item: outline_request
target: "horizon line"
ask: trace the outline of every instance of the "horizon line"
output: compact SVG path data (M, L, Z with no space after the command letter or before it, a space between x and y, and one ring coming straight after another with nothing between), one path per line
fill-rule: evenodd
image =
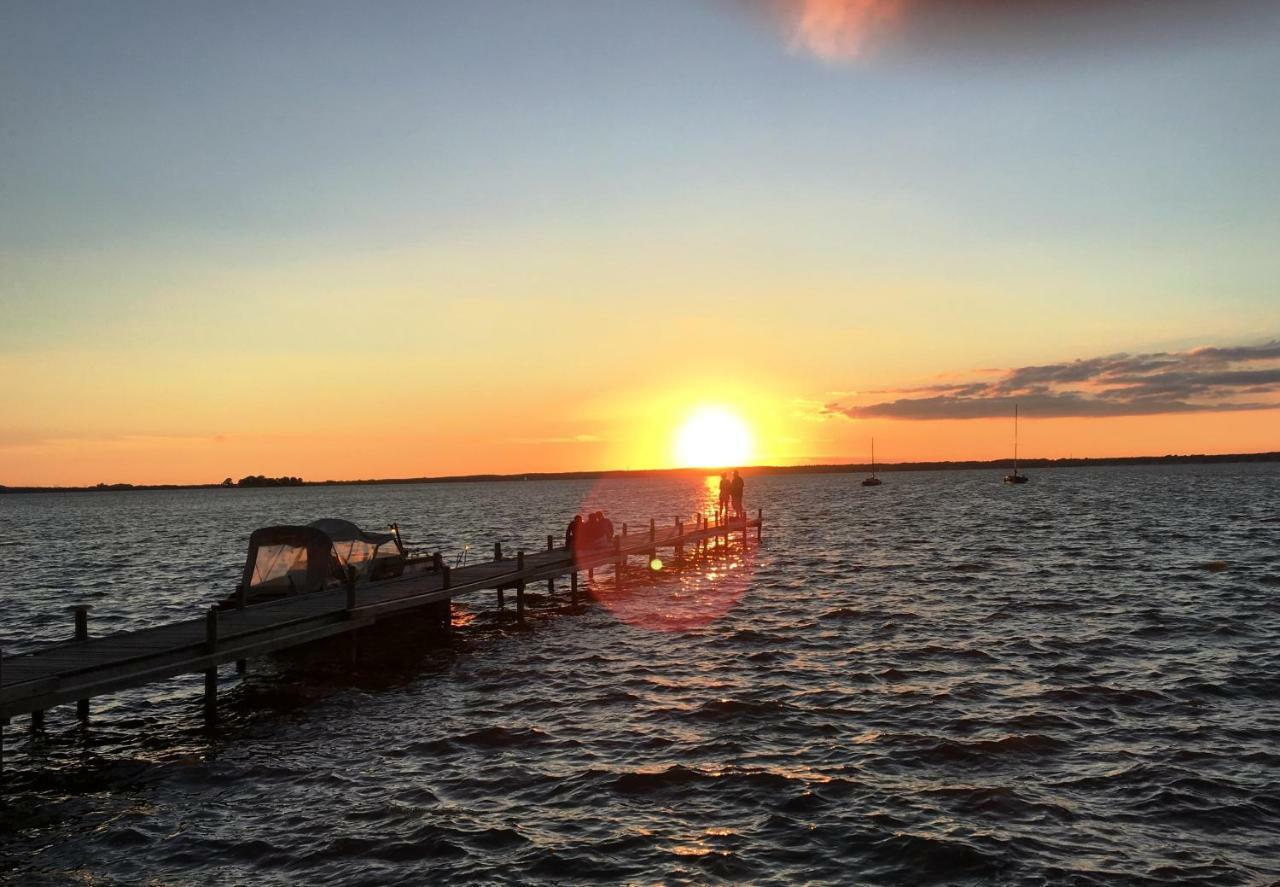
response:
M228 485L223 482L204 483L140 484L122 482L67 486L11 486L0 483L0 494L72 492L89 492L203 489L268 489L289 486L383 485L551 480L578 480L675 475L707 475L736 470L756 475L822 473L851 473L871 470L871 462L836 462L790 465L741 465L734 467L682 467L631 469L608 469L548 472L483 473L395 478L362 478L310 481L299 478L293 484ZM1280 462L1280 450L1249 453L1207 454L1177 454L1101 457L1019 458L1020 466L1045 468L1158 464L1171 462L1183 464L1218 464L1265 462ZM875 463L878 471L928 471L998 469L1010 466L1014 459L1006 457L992 460L921 460L906 462Z

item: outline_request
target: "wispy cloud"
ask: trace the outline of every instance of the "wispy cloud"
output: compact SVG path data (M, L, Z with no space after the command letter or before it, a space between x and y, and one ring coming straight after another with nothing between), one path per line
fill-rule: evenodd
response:
M230 439L226 434L135 434L26 430L0 430L0 449L77 447L82 446L136 447L208 445L225 445Z
M604 442L604 438L593 434L577 434L575 435L528 438L516 438L516 443L531 445L593 444Z
M1260 345L1200 348L1182 352L1123 354L987 372L995 378L937 384L874 393L895 398L859 404L838 401L826 404L826 414L858 418L888 418L912 420L969 419L1007 416L1016 403L1026 415L1041 417L1097 417L1233 411L1280 407L1280 338Z

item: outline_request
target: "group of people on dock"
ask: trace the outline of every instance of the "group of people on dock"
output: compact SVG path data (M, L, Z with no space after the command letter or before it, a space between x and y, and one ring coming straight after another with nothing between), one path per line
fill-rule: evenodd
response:
M600 511L590 513L585 521L581 514L576 514L566 529L565 538L565 548L573 551L576 547L589 548L611 544L615 534L613 523Z
M601 547L612 544L615 534L614 525L600 510L587 515L585 519L582 514L576 514L566 527L564 539L566 549L570 550ZM719 481L719 519L729 520L732 508L732 516L738 519L745 519L744 494L745 483L739 472L735 469L732 473L726 472L721 475Z
M719 511L722 518L728 519L730 506L732 506L733 514L738 518L745 518L744 497L744 481L737 470L733 470L732 475L727 472L722 474L719 481Z

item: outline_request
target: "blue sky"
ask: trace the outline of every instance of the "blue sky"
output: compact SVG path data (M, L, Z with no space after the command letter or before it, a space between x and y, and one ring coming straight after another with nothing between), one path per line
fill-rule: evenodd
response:
M146 367L180 359L208 366L332 337L334 317L359 304L358 325L401 317L379 347L355 345L356 360L385 371L388 351L412 352L439 318L476 328L440 345L457 364L488 340L504 355L461 375L463 390L490 391L514 373L531 393L557 381L550 369L518 370L513 352L541 316L539 335L593 339L582 348L610 383L635 376L653 361L691 354L717 319L789 397L821 400L824 390L910 384L942 374L1109 354L1265 342L1279 332L1280 165L1280 20L1275 9L1241 3L1238 21L1195 20L1181 28L1067 35L898 45L838 63L814 57L778 22L728 0L466 2L425 3L4 3L0 14L0 304L8 321L0 330L7 371L50 399L74 398L76 366L97 354L122 391L145 388ZM614 307L640 299L667 323L655 342L598 323ZM23 439L73 432L73 408L45 418L19 404L5 404ZM252 424L249 415L213 409L178 420L185 433ZM162 426L154 397L129 402L150 434ZM125 434L121 419L93 426Z

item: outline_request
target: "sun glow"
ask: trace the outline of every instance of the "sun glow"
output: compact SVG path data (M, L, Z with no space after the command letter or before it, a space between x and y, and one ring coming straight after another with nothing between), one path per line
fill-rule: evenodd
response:
M674 450L677 464L682 467L724 467L747 464L751 459L754 448L753 436L746 422L736 414L722 407L703 407L694 411L677 430Z

